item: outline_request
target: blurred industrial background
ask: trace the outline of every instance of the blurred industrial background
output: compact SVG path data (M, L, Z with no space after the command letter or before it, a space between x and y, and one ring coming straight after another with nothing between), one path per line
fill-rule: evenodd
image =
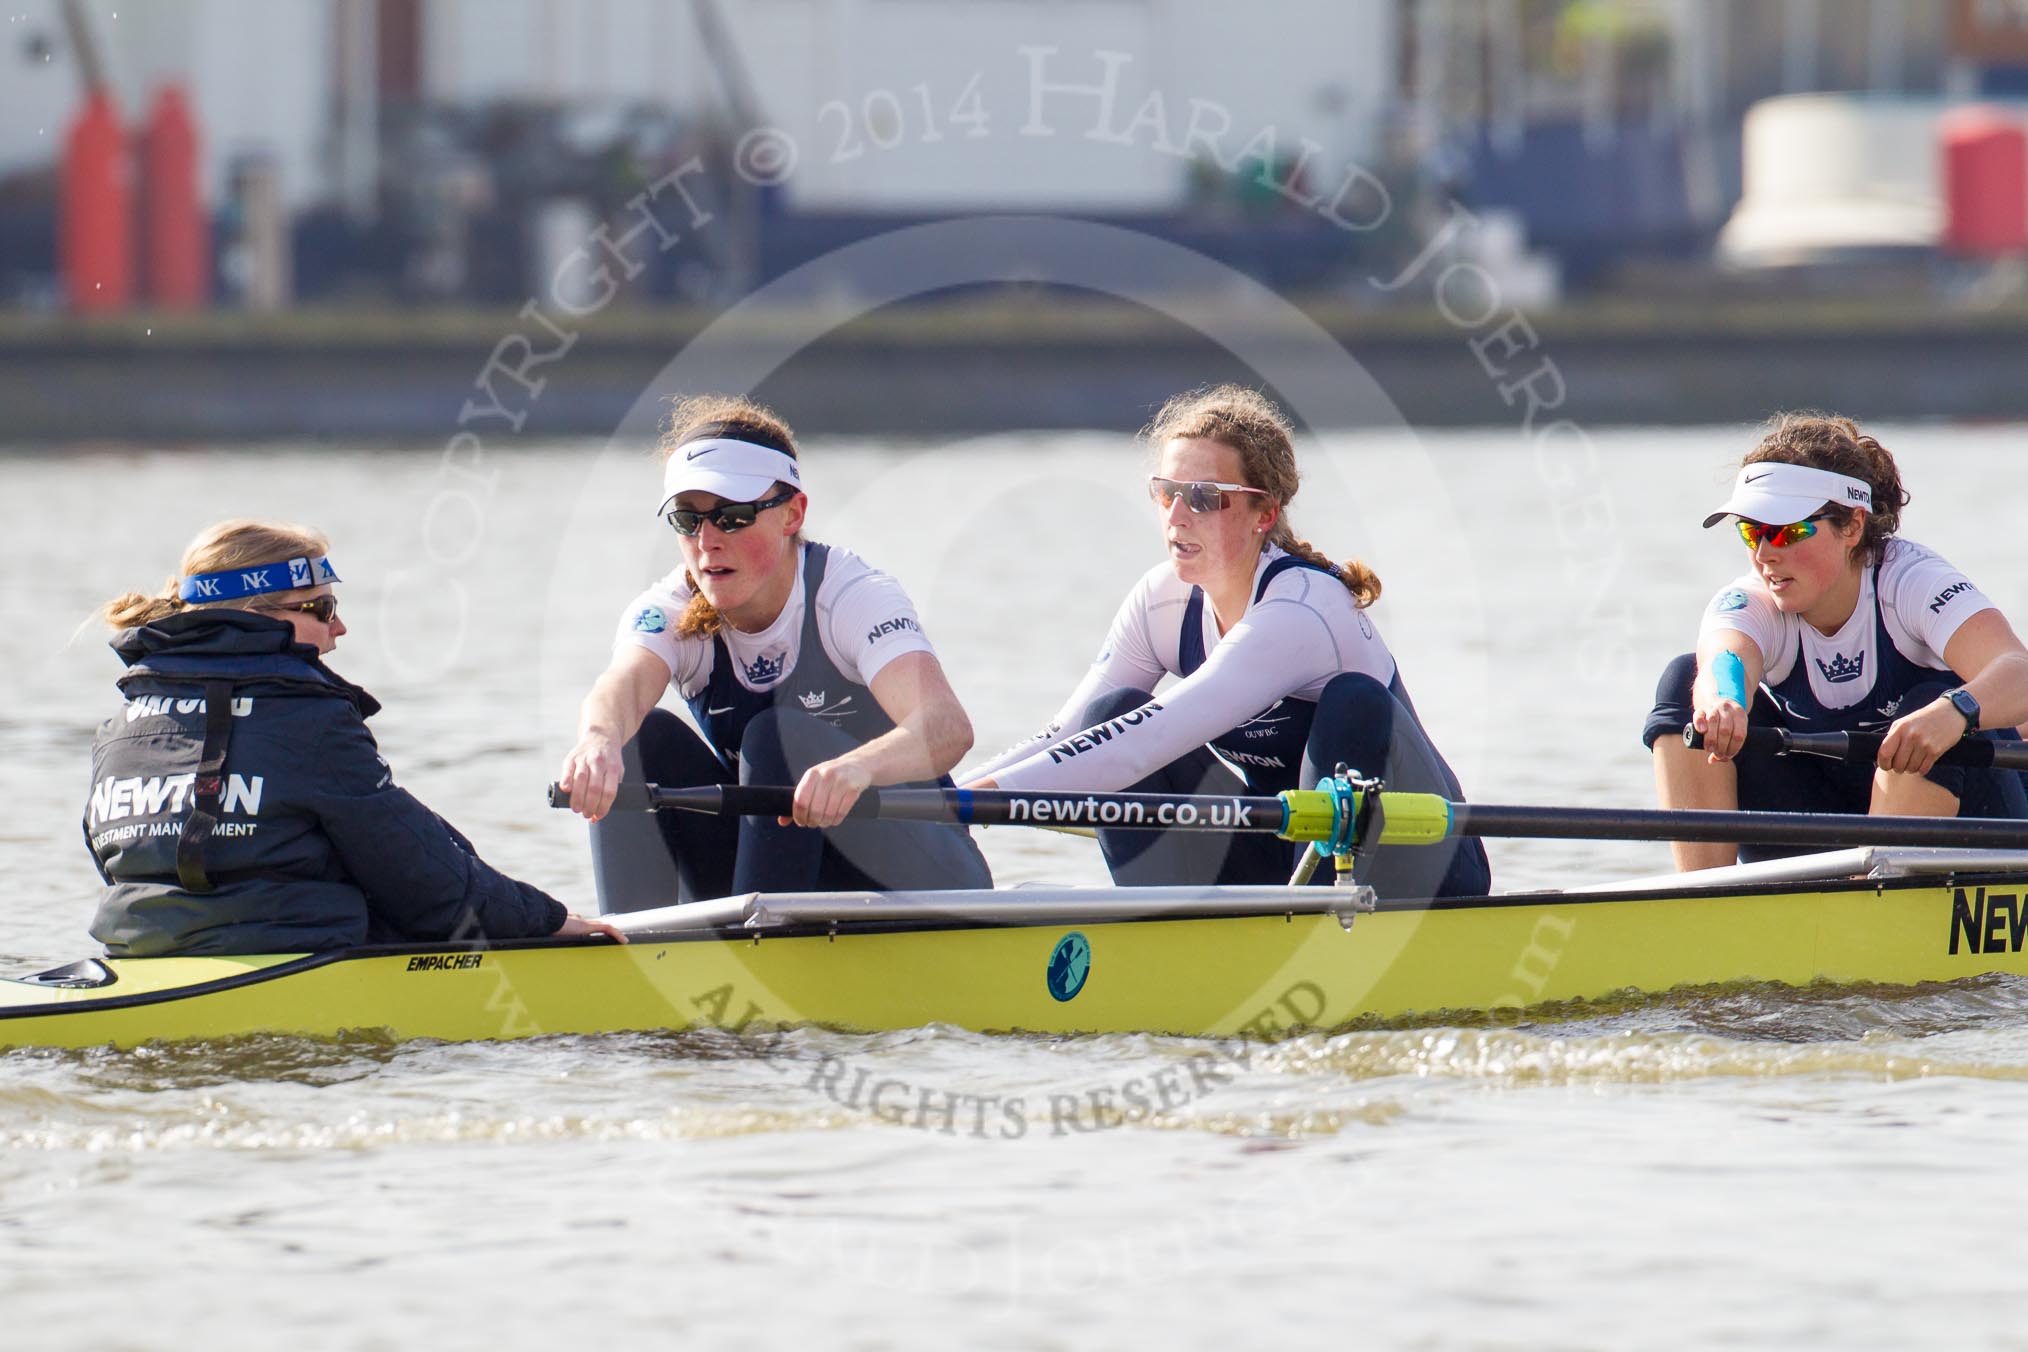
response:
M843 307L908 288L848 248L911 225L1023 212L1102 223L1183 248L1304 308L1367 364L1414 421L1511 421L1517 406L1461 335L1518 312L1561 357L1570 409L1598 419L1707 420L1811 401L1894 415L2028 415L2022 264L2028 237L2027 2L2012 0L1279 0L1243 7L1160 0L8 0L0 43L0 441L93 436L428 435L451 419L473 368L531 305L584 341L539 415L549 433L609 431L646 378L716 316L763 289L776 305ZM918 297L913 313L846 324L826 353L999 362L1027 376L1025 425L1113 421L1089 386L1095 353L1150 364L1149 388L1231 373L1166 322L1048 286L1068 265L1039 236L1013 271L1033 281ZM1003 425L1008 397L967 387L904 401L922 426ZM812 421L862 422L842 366L813 388ZM1431 284L1452 264L1468 264L1485 306ZM1159 267L1121 289L1165 286Z

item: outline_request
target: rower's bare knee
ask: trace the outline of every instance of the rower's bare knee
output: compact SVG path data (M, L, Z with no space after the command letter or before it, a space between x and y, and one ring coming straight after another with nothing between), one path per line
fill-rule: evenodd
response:
M1658 804L1664 809L1738 810L1737 771L1731 761L1711 764L1705 751L1687 746L1675 738L1657 738L1652 748ZM1670 843L1675 868L1683 872L1729 865L1737 861L1737 848L1735 844L1679 841Z
M1953 817L1958 815L1960 803L1956 795L1922 775L1875 770L1869 812L1874 815Z

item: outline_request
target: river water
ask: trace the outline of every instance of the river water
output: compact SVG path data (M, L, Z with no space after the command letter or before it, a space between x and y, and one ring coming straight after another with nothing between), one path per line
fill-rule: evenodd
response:
M1051 1122L1050 1096L1151 1075L1204 1048L1190 1039L996 1039L940 1027L864 1038L805 1030L765 1049L719 1034L546 1039L494 1046L262 1040L131 1052L0 1054L0 1294L10 1345L411 1347L672 1342L770 1347L1449 1346L2021 1346L2028 1306L2010 1238L2028 1204L2028 1169L2013 1160L2028 1107L2028 982L1993 980L1925 990L1712 991L1594 1009L1583 1019L1323 1034L1246 1049L1233 1079L1143 1124L1082 1131ZM113 709L116 665L88 613L117 590L157 587L198 525L235 513L310 520L330 532L350 633L332 662L386 701L377 734L399 777L508 870L589 907L582 824L539 805L621 606L675 557L643 453L583 443L468 459L322 448L19 453L0 460L0 558L9 622L0 628L0 861L9 884L0 958L13 971L82 957L96 887L77 830L92 726ZM1636 732L1660 663L1691 643L1701 602L1744 562L1734 540L1695 526L1750 439L1743 428L1598 433L1593 447L1535 448L1511 431L1330 437L1310 448L1295 520L1322 547L1372 561L1388 589L1375 614L1468 794L1483 801L1641 806L1653 795ZM808 456L813 536L850 545L906 581L989 750L1046 718L1097 648L1117 598L1159 554L1133 447L1106 435L1012 435L960 444L816 443ZM1916 495L1904 531L1945 551L2014 616L2028 615L2028 569L1991 503L2020 481L2021 428L1886 428ZM1025 1100L1033 1130L996 1140L888 1124L813 1086L825 1055L910 1084ZM1664 870L1662 845L1494 844L1498 886L1554 886ZM983 839L1001 881L1102 879L1087 842L1001 829Z

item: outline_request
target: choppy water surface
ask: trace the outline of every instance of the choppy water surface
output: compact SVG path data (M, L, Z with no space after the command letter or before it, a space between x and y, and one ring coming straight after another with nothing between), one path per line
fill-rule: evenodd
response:
M363 1347L689 1338L763 1346L1235 1346L2020 1345L2028 1301L2011 1252L2028 1185L2016 1146L2028 1107L2028 982L1993 980L1915 990L1715 990L1432 1028L1371 1028L1263 1045L1158 1038L1022 1039L931 1028L877 1036L668 1034L472 1045L271 1039L117 1052L13 1052L0 1057L0 1289L13 1343L130 1348L188 1342ZM22 456L0 461L0 573L10 580L0 727L0 855L10 882L0 954L15 969L81 957L95 887L76 826L92 725L112 708L115 663L85 616L114 591L157 585L197 524L238 512L313 520L333 534L350 634L334 663L387 701L377 729L398 775L508 869L587 905L590 875L575 821L538 806L620 605L674 554L650 521L652 470L591 444L497 457L480 474L443 474L432 457L307 450ZM1601 435L1596 465L1539 458L1511 434L1338 438L1313 459L1297 522L1332 553L1363 552L1388 583L1378 614L1425 716L1478 799L1640 805L1651 793L1635 731L1658 664L1691 641L1700 601L1740 564L1738 547L1694 528L1744 437L1717 430ZM1009 742L1049 713L1096 647L1116 599L1156 555L1133 451L1106 437L1021 437L951 446L812 446L813 534L854 546L909 581L987 747ZM2028 581L2006 532L1948 532L1945 522L1991 520L1975 495L2014 478L2019 429L1901 428L1890 438L1917 494L1905 530L1945 550L2015 616L2028 615ZM1499 884L1544 887L1666 868L1661 846L1495 845ZM985 843L1002 880L1101 878L1088 844L1000 830ZM1195 1062L1219 1068L1163 1112L1121 1115L1122 1090ZM923 1109L956 1095L994 1105L960 1115Z

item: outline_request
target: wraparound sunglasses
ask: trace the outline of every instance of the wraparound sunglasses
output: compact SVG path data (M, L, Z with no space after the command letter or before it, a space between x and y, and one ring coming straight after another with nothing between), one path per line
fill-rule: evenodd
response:
M771 498L746 502L726 503L712 509L701 511L680 508L667 513L665 518L676 533L687 537L696 535L704 522L708 521L721 533L733 533L751 526L761 512L786 503L793 499L797 490L789 489Z
M1829 518L1830 512L1820 512L1797 522L1776 526L1766 525L1743 518L1737 520L1736 525L1741 538L1748 548L1757 548L1764 539L1776 548L1785 548L1817 533L1817 522Z
M1178 481L1151 475L1149 482L1150 495L1164 509L1169 508L1178 496L1182 497L1190 511L1200 514L1221 511L1228 505L1225 495L1231 493L1266 494L1264 490L1241 485L1204 481Z

